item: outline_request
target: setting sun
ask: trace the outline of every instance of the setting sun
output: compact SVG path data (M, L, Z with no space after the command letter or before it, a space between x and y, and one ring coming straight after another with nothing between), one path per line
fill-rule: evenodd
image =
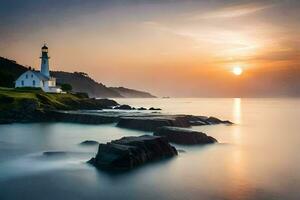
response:
M243 69L240 67L235 67L232 69L232 73L237 76L241 75L243 73Z

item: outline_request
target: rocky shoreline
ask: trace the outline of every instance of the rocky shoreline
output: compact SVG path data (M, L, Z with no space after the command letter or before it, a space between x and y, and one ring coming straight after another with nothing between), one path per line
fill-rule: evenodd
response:
M113 100L103 99L93 100L89 99L88 102L96 101L93 104L97 106L90 106L90 109L86 109L86 105L81 106L82 110L78 109L70 110L46 109L39 109L37 102L31 101L23 101L18 108L14 108L9 110L2 110L0 114L0 124L19 123L28 123L51 122L81 123L84 124L101 124L116 123L118 127L146 131L155 131L157 128L165 126L178 127L186 127L206 125L223 124L233 124L229 121L224 121L214 117L187 115L168 115L150 110L148 112L144 112L145 110L136 109L131 107L130 112L115 108L117 103Z
M99 145L98 151L95 157L90 160L89 163L100 169L111 170L128 170L149 162L166 158L170 158L178 154L177 149L170 144L193 145L199 145L217 143L216 139L203 133L187 129L193 126L199 126L220 124L231 125L231 121L226 121L213 117L186 115L175 115L163 114L159 112L160 108L134 108L128 105L119 105L116 101L105 99L80 99L76 101L64 102L70 109L66 110L55 109L52 107L48 107L44 103L42 108L39 104L41 103L31 99L19 101L18 106L11 109L3 109L0 115L0 124L17 123L59 122L70 123L92 124L96 125L105 124L115 124L117 127L148 132L152 133L138 137L126 137L103 144L100 144L96 141L84 141L79 145ZM46 156L50 156L63 153L45 153ZM47 101L42 98L38 99L41 101Z

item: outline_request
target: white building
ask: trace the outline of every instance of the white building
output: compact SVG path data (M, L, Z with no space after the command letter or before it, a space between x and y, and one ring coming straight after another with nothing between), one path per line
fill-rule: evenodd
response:
M41 71L29 70L24 73L17 79L15 83L15 87L32 87L41 88L43 91L51 93L60 93L63 91L58 87L56 87L56 80L55 78L50 76L49 67L49 61L50 57L48 55L48 48L45 44L42 48L41 65Z

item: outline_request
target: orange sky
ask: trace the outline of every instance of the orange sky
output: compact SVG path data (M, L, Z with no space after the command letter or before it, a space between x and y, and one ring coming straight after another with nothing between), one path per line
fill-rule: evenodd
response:
M26 4L16 0L3 3L1 28L0 33L0 55L16 60L20 63L33 66L39 68L39 58L40 48L44 41L48 43L51 59L51 66L53 70L73 71L85 71L96 80L110 86L123 86L148 91L161 96L274 96L291 95L296 96L300 94L299 43L300 4L296 0L284 1L238 1L234 0L220 1L169 1L137 1L129 0L108 2L91 0L84 1L74 0L68 1L64 0L60 1L54 0L50 6L44 1L38 2L29 0ZM245 72L240 76L235 76L230 72L234 66L240 66Z

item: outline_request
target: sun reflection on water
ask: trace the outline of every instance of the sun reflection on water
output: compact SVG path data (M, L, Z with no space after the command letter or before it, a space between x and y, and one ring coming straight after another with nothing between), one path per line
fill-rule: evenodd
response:
M232 138L232 142L235 144L233 148L228 156L229 161L228 164L228 187L226 187L224 193L225 199L244 199L248 197L252 194L252 184L248 181L247 168L247 157L243 149L243 141L241 128L242 124L242 99L238 98L233 99L232 114L235 125L231 127Z
M233 109L232 111L234 123L237 125L233 126L232 127L232 138L234 143L237 144L241 144L242 141L240 129L240 126L242 122L241 117L241 100L240 98L236 98L234 99L233 100Z
M240 124L242 122L241 117L241 98L234 98L233 101L233 117L234 121L236 124Z

